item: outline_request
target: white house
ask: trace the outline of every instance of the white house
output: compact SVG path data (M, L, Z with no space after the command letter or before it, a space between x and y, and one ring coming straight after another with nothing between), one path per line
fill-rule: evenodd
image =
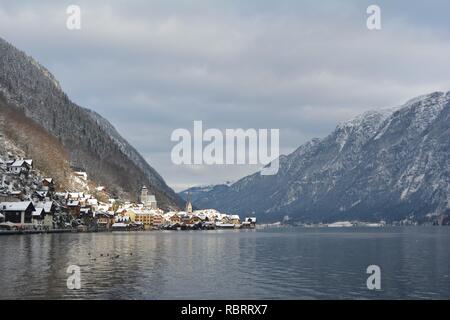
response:
M78 171L74 172L74 175L78 178L84 181L88 181L87 180L88 177L86 172L82 171Z
M9 171L15 174L19 174L24 172L28 172L32 169L32 165L33 161L31 159L25 160L21 159L23 160L15 160L9 167Z
M44 213L44 209L42 208L36 208L35 211L32 212L32 223L37 226L39 226L43 224L45 214Z

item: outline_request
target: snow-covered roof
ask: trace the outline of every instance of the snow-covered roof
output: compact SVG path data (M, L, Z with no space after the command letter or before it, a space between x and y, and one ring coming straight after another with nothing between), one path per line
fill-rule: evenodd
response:
M49 192L45 190L40 190L35 192L41 197L45 197L47 196Z
M32 216L41 216L44 210L43 208L36 208L36 210L32 212Z
M87 173L82 171L76 171L78 172L74 172L74 174L75 176L84 180L87 180Z
M97 205L98 203L97 199L88 199L88 204L91 205Z
M50 213L53 205L53 202L51 201L47 201L43 202L37 202L33 205L35 205L35 208L43 208L43 209L46 213Z
M145 210L141 211L135 211L135 214L138 215L148 215L153 214L152 212Z
M0 213L0 218L4 218L4 215Z
M110 206L109 205L101 204L100 206L99 204L97 209L100 211L109 211Z
M10 163L12 167L20 167L26 164L32 167L33 161L32 159L18 159L20 160L15 160L11 162L8 163Z
M33 211L34 209L34 207L31 201L24 201L22 202L1 202L0 205L0 210L7 211L25 211L31 204Z
M94 217L99 216L106 216L108 217L112 215L108 212L95 212L94 215Z
M84 193L82 192L70 192L69 194L68 192L68 197L72 198L73 199L77 199L82 198L84 197Z
M11 167L21 167L25 165L26 164L25 160L18 160L14 161L11 165Z
M160 212L160 210L156 210L153 209L149 210L131 210L134 211L136 215L163 215Z
M113 229L115 227L127 227L127 224L121 222L117 222L112 225Z

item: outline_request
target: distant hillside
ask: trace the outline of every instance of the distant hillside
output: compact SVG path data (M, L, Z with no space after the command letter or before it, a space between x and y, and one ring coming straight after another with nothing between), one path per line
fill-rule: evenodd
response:
M22 112L10 106L0 96L0 134L3 138L0 144L0 154L5 154L15 149L12 155L24 157L33 159L38 169L45 175L53 177L59 189L70 189L71 187L69 155L59 141L36 123L32 120L24 116ZM21 149L21 153L16 151ZM8 157L4 156L5 160Z
M197 207L204 208L214 207L222 211L246 215L254 212L260 219L268 221L280 220L284 215L288 215L295 220L315 222L354 219L373 221L384 219L388 221L399 220L406 217L413 217L418 220L450 212L450 93L435 92L431 94L413 99L398 109L367 112L351 120L341 124L329 135L322 139L315 139L303 145L289 155L280 157L280 170L276 176L262 176L258 173L243 178L229 187L214 188L201 194L194 203Z
M163 179L143 158L114 128L109 122L96 113L73 103L62 90L57 81L50 72L33 59L0 38L0 93L8 106L14 108L44 129L59 142L63 149L61 154L63 158L68 158L70 165L82 168L87 172L90 178L99 184L108 186L110 192L116 195L135 199L142 185L146 185L156 196L162 208L175 208L183 205L182 199L167 185Z
M207 185L195 186L182 191L178 193L183 200L187 201L189 196L190 201L194 203L203 198L206 193L214 191L215 192L220 192L221 190L225 190L233 183L228 181L227 182L219 184L213 185Z

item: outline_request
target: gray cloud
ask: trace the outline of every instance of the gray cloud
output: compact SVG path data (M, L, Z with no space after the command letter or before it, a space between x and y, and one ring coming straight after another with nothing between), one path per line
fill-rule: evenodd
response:
M377 1L382 9L382 31L368 31L365 26L367 1L325 1L229 1L225 2L197 1L77 1L82 10L82 31L68 31L65 27L65 9L71 2L52 1L9 3L0 0L0 35L37 59L53 72L71 98L80 105L96 110L112 122L117 128L176 189L195 184L214 183L238 178L257 169L253 166L193 167L172 165L170 159L170 133L178 127L192 129L192 120L204 120L205 127L230 128L281 128L281 149L286 154L313 137L326 135L341 121L368 109L397 105L414 96L436 90L448 90L450 86L450 47L448 22L445 14L450 7L445 1L430 1L420 4L412 4L406 1Z

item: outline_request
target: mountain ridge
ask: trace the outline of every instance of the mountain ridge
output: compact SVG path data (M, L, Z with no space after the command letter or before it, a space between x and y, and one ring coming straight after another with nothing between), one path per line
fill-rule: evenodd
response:
M109 185L113 190L113 194L135 199L142 185L146 185L157 197L162 207L169 209L176 208L183 205L183 200L168 186L160 175L145 160L117 131L109 122L97 113L86 108L80 107L69 99L54 76L34 59L4 40L0 36L0 93L8 105L22 111L28 117L43 127L52 135L58 139L68 152L71 165L84 168L92 179L100 184Z
M326 137L309 141L287 155L280 156L280 170L276 176L262 176L258 173L244 177L229 187L204 193L193 205L202 208L215 204L218 210L246 215L253 213L263 220L279 220L285 215L304 222L335 221L341 219L359 219L373 221L385 220L392 221L412 216L419 220L448 212L450 199L450 92L434 92L410 100L402 106L380 111L370 111L337 125L336 129Z

